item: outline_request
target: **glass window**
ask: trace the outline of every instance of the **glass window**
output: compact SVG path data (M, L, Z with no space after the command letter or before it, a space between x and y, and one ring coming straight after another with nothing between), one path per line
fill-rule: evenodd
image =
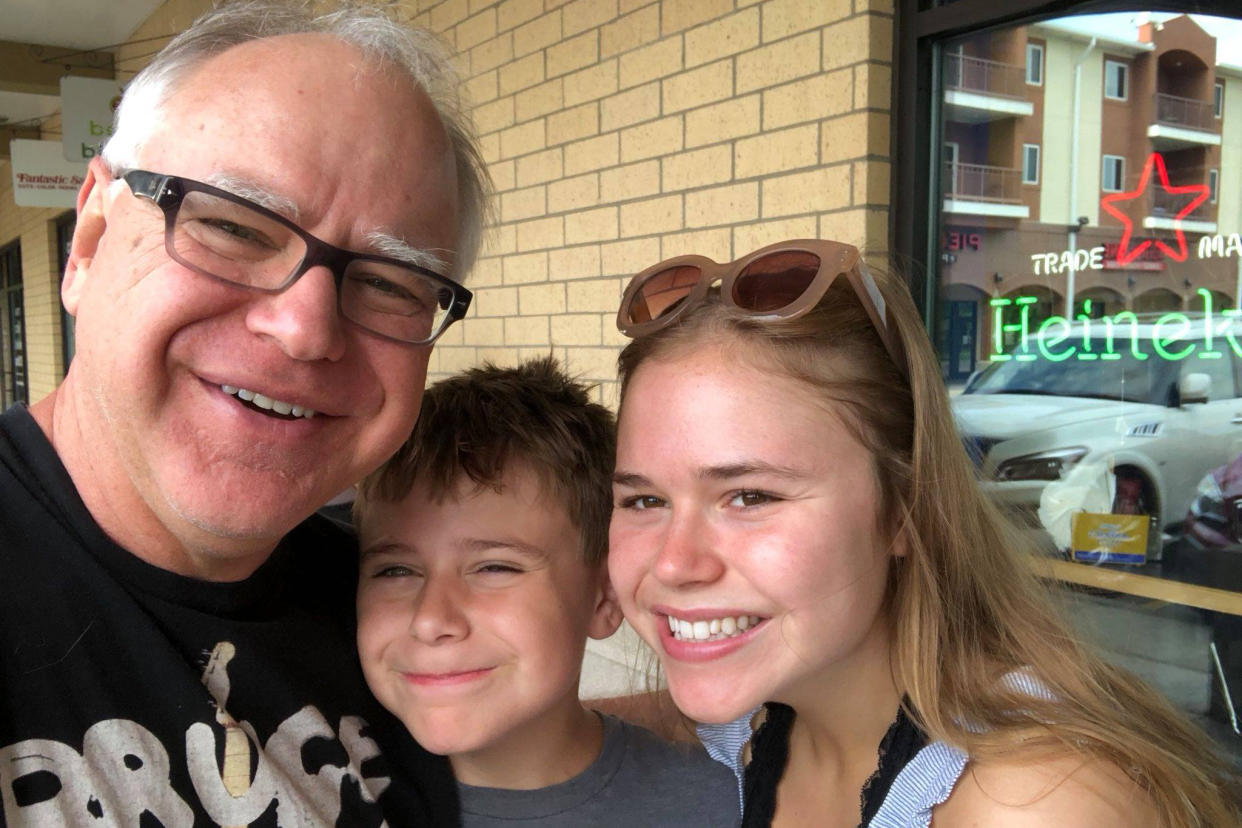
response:
M1043 68L1044 48L1041 44L1028 43L1026 47L1026 83L1033 85L1043 85Z
M1040 147L1036 144L1023 144L1023 175L1022 179L1024 184L1039 184L1039 176Z
M1107 60L1105 64L1104 75L1104 96L1111 99L1122 100L1127 99L1128 81L1128 65L1117 61Z
M1124 189L1125 179L1125 157L1113 155L1104 155L1102 163L1101 188L1107 192L1119 192Z
M1226 105L1235 77L1242 78L1242 19L1135 10L985 27L941 41L943 55L964 44L969 59L989 62L992 77L1011 75L1045 83L975 84L971 97L941 92L940 120L929 140L943 144L953 175L943 176L934 234L932 327L958 427L986 493L1066 566L1089 560L1091 550L1077 548L1070 527L1077 513L1146 516L1136 558L1073 569L1087 584L1094 573L1134 573L1173 584L1162 604L1112 586L1076 598L1084 633L1190 713L1242 761L1242 741L1229 711L1242 712L1242 437L1242 131L1242 108ZM1078 469L1101 469L1109 489L1087 510ZM1223 612L1193 602L1201 591L1227 595L1235 610Z

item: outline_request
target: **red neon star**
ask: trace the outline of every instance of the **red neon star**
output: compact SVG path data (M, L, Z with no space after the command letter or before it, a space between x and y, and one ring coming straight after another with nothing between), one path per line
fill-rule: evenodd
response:
M1209 188L1207 184L1176 186L1170 185L1167 168L1161 153L1153 152L1149 156L1144 166L1136 188L1129 192L1106 195L1100 201L1101 208L1122 222L1124 230L1116 256L1117 262L1124 265L1136 259L1153 243L1172 259L1181 262L1186 260L1188 252L1185 236L1181 226L1181 221L1209 197ZM1139 198L1148 186L1154 166L1158 174L1161 188L1172 195L1196 194L1174 218L1174 229L1176 234L1177 250L1172 248L1161 239L1146 239L1133 248L1129 247L1133 231L1132 220L1113 204Z

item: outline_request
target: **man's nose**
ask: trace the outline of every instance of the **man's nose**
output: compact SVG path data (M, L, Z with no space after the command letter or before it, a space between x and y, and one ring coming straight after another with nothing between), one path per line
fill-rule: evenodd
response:
M424 644L438 645L462 639L468 634L469 627L463 608L463 598L458 587L452 583L452 579L440 576L427 576L418 594L414 599L415 605L409 628L409 634Z
M324 266L314 266L281 293L256 295L250 302L246 317L249 329L256 334L275 341L289 357L302 361L328 360L333 362L342 358L346 347L345 324L339 315L335 279L330 269Z
M698 515L690 510L680 514L675 510L662 537L653 566L653 573L658 580L669 586L683 587L715 582L724 574L725 565L710 538L706 522Z

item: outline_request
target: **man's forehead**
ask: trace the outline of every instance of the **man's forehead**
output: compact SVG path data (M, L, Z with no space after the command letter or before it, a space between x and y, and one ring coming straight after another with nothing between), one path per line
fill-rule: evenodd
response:
M326 33L267 38L233 46L189 71L164 102L161 123L141 152L144 168L205 181L276 212L332 244L362 252L391 257L448 275L455 238L455 165L444 127L430 99L403 72L363 56L356 47ZM365 136L392 149L390 153L358 153L358 140Z

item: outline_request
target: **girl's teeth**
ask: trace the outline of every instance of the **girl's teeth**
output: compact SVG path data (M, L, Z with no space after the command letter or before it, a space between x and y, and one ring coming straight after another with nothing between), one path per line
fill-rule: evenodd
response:
M757 616L747 616L743 615L696 621L678 619L672 616L667 616L670 631L675 639L685 641L714 641L735 636L758 624L761 619Z

